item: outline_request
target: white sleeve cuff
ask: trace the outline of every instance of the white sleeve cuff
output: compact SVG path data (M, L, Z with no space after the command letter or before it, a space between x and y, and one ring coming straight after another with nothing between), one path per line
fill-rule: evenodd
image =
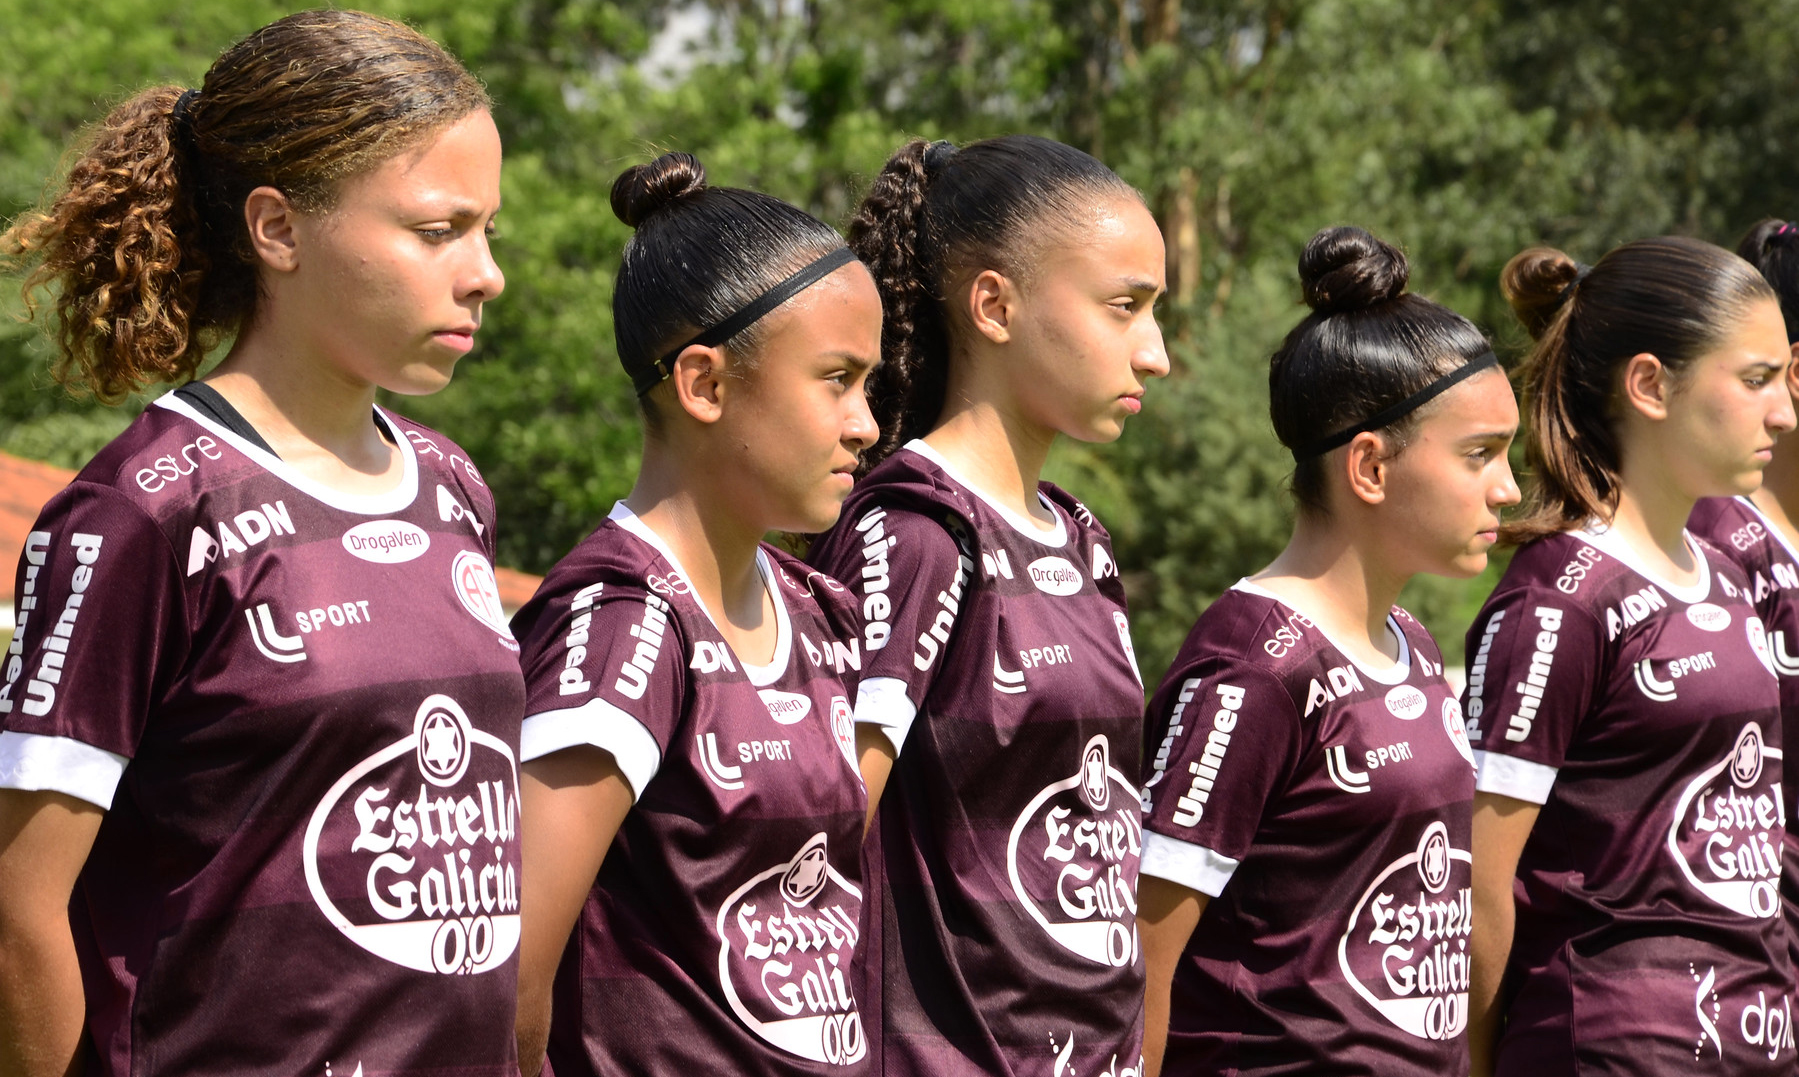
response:
M1546 804L1558 772L1557 768L1507 755L1479 750L1474 751L1477 772L1476 791L1497 794L1538 805Z
M8 731L0 733L0 788L28 791L52 791L68 795L108 810L128 761L127 757L70 738Z
M1182 885L1211 897L1218 897L1241 862L1199 845L1145 830L1138 872Z
M520 762L527 762L577 745L591 745L611 753L631 788L634 803L660 768L661 748L651 733L638 719L605 700L595 698L579 707L541 712L524 719L521 730Z
M907 686L904 680L891 677L875 677L862 680L859 685L855 711L856 723L879 727L893 745L896 754L900 751L917 714L917 707L907 696Z

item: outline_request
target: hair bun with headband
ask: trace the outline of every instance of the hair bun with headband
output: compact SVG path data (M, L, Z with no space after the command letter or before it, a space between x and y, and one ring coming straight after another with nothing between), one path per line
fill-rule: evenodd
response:
M682 152L670 152L650 162L627 169L614 182L610 196L612 211L626 225L636 229L647 219L673 203L705 190L707 186L705 168L694 155Z
M1301 256L1298 267L1306 303L1321 316L1366 309L1402 296L1409 280L1409 266L1403 252L1361 228L1350 225L1325 229L1310 239Z

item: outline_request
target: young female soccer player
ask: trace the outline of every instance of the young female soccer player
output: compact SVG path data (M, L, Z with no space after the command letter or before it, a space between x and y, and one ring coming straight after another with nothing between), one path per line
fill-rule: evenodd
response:
M967 145L911 143L890 159L851 226L852 243L875 273L885 306L884 363L872 394L889 456L859 484L837 529L817 543L810 560L848 582L865 619L857 717L862 769L872 801L885 799L878 819L889 903L869 920L882 948L867 958L884 994L878 1064L891 1074L1129 1073L1139 1067L1142 966L1135 928L1142 696L1126 620L1124 595L1106 532L1077 500L1038 479L1055 437L1111 441L1139 408L1146 381L1169 369L1152 306L1164 283L1162 238L1138 194L1092 157L1048 139L1014 136Z
M1148 974L1146 1042L1150 1073L1355 1073L1445 1075L1465 1073L1470 819L1475 772L1460 710L1432 636L1394 601L1417 572L1466 577L1484 569L1502 508L1519 500L1506 455L1519 418L1510 385L1482 334L1462 316L1405 290L1409 269L1402 253L1359 228L1338 226L1312 237L1298 267L1312 314L1291 332L1270 365L1271 411L1276 433L1296 458L1292 488L1299 507L1292 539L1274 563L1221 596L1202 614L1148 708L1154 755L1148 776L1140 912Z
M878 434L864 397L864 379L880 357L880 302L871 278L835 231L801 211L757 192L707 186L694 157L673 153L623 173L611 192L614 212L635 229L614 288L614 322L620 359L638 390L646 421L643 464L630 496L556 567L514 622L523 644L528 697L523 737L526 932L521 951L519 1042L525 1073L535 1075L547 1052L559 1077L622 1073L838 1074L863 1070L869 1052L851 979L863 897L859 860L866 799L855 765L852 703L861 657L855 608L842 586L760 541L768 531L818 532L835 522L861 452Z
M514 1073L512 1026L518 933L516 743L523 696L515 645L494 595L492 498L473 465L443 437L373 406L377 388L417 395L443 388L503 283L485 234L499 205L500 144L482 87L441 47L401 25L357 12L316 11L280 19L223 53L197 90L147 89L108 115L47 213L25 219L5 236L11 251L39 259L32 283L55 285L64 381L105 398L194 376L211 344L235 337L211 374L160 398L47 505L27 540L18 576L19 620L0 685L0 1072L179 1073Z
M1736 562L1750 581L1751 596L1768 633L1768 650L1780 682L1783 740L1791 740L1799 730L1799 524L1799 455L1789 447L1777 449L1764 471L1763 486L1750 495L1702 499L1696 507L1687 527ZM1737 253L1757 268L1772 287L1780 302L1790 350L1799 350L1799 225L1772 219L1759 222L1741 241ZM1799 753L1789 753L1782 758L1782 787L1786 820L1781 891L1790 950L1799 964L1799 840L1793 820L1799 817ZM1799 363L1788 365L1786 377L1789 390L1799 388Z
M1544 247L1515 256L1501 278L1508 298L1537 342L1523 373L1532 477L1525 510L1507 534L1523 544L1468 633L1465 707L1479 765L1474 814L1474 915L1471 1038L1475 1073L1790 1074L1794 1065L1791 970L1778 897L1782 847L1781 729L1776 673L1747 578L1716 550L1683 530L1699 497L1754 491L1776 438L1796 424L1784 380L1790 356L1779 308L1765 281L1742 259L1696 239L1656 238L1620 245L1589 269Z

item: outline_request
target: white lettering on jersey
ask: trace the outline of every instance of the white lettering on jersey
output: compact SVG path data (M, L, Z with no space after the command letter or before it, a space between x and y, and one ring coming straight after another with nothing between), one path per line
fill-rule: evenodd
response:
M277 630L269 602L264 602L244 611L255 646L264 656L282 664L306 661L303 637L284 635ZM303 630L311 631L305 612L297 615ZM339 624L343 623L344 613L341 606L333 605ZM354 613L357 607L351 602L350 609ZM321 620L325 617L324 610L320 609Z
M804 631L798 634L809 659L816 668L828 666L840 675L849 670L861 670L860 640L852 639L846 644L837 640L824 640L822 644L814 643Z
M696 745L699 750L701 767L707 778L720 788L726 790L741 789L744 785L741 767L725 764L719 754L717 735L711 731L696 736Z
M1556 581L1556 587L1565 594L1574 595L1592 568L1605 559L1592 547L1583 545L1576 553L1574 558L1565 567L1563 573Z
M1091 574L1093 579L1097 580L1110 577L1115 577L1119 575L1115 561L1103 543L1095 542L1092 548L1091 567Z
M484 526L475 514L463 506L444 484L437 484L437 499L440 518L443 522L452 522L458 520L467 519L478 538L484 531Z
M633 700L641 699L647 689L649 676L653 671L658 659L671 608L666 602L652 594L644 597L644 611L641 621L629 629L629 634L638 640L632 655L621 664L619 675L614 686L617 691Z
M1311 679L1308 691L1308 698L1303 717L1308 717L1316 708L1366 690L1353 664L1327 669L1326 680L1330 686L1328 690L1315 678Z
M1780 776L1782 751L1766 747L1760 724L1752 721L1743 725L1729 754L1691 779L1678 801L1666 847L1685 877L1704 897L1741 915L1765 920L1780 914L1778 886L1781 875L1781 849L1786 822Z
M514 754L504 741L472 726L458 702L438 693L420 703L411 734L370 755L338 779L314 810L303 840L303 867L309 890L324 916L356 945L388 961L428 974L479 974L502 966L515 950L520 934L517 872L506 853L517 836L517 769ZM390 798L401 783L415 784L416 794ZM356 835L346 844L337 844L347 831Z
M1200 759L1189 763L1188 771L1192 777L1188 792L1177 799L1177 806L1172 818L1177 825L1190 828L1199 822L1225 756L1245 698L1245 692L1236 686L1221 684L1214 689L1220 700L1220 708L1213 716L1210 731Z
M1466 734L1471 741L1478 741L1481 737L1479 719L1484 709L1483 697L1488 660L1495 636L1504 618L1506 611L1502 609L1495 612L1487 623L1473 662L1469 668L1466 686L1468 698Z
M1176 739L1185 733L1184 713L1202 682L1201 678L1193 677L1182 682L1170 718L1170 723L1152 763L1152 773L1144 787L1143 811L1147 815L1152 809L1149 790L1158 784L1164 778Z
M833 1065L851 1065L866 1056L867 1047L849 977L856 944L862 891L830 866L824 832L808 838L791 860L755 875L724 900L717 915L720 985L732 1010L756 1036L791 1055Z
M1472 916L1470 852L1452 848L1445 823L1435 820L1425 828L1416 851L1394 860L1364 893L1350 916L1338 950L1340 969L1356 992L1395 1026L1418 1039L1441 1041L1457 1038L1467 1026L1470 976L1468 947Z
M1408 741L1398 741L1393 744L1364 752L1365 765L1369 771L1416 758Z
M740 761L746 763L769 761L793 761L791 740L756 740L737 743L737 750Z
M74 533L70 539L77 562L70 579L70 591L55 625L45 639L36 675L28 680L20 707L28 716L47 715L56 700L56 686L60 684L64 661L87 590L93 579L93 567L97 562L104 537L85 533ZM27 541L26 555L29 562L35 541L37 545L37 567L47 560L41 551L53 537L48 532L32 532ZM21 616L15 628L15 647L22 640L24 620ZM12 710L12 702L0 694L0 702L6 703L2 713ZM8 692L17 675L8 678ZM28 572L28 579L35 579L35 572ZM16 656L10 665L19 661Z
M1753 614L1745 617L1745 632L1753 652L1766 670L1778 680L1780 674L1768 636L1759 618Z
M1799 1049L1794 1034L1791 995L1781 996L1769 1001L1764 990L1757 990L1757 1000L1743 1005L1738 1027L1745 1043L1756 1048L1766 1047L1766 1056L1771 1061L1777 1061L1782 1051Z
M1366 772L1355 770L1349 761L1347 745L1327 746L1325 754L1328 776L1335 785L1346 792L1354 794L1371 792L1371 780Z
M54 536L48 531L30 531L27 536L23 551L24 584L22 593L17 597L14 631L11 642L6 652L7 659L4 686L0 688L0 714L10 713L15 707L10 693L22 674L24 666L23 654L26 637L26 625L38 604L36 593L36 583L39 573L47 561L47 553Z
M1717 668L1713 652L1709 651L1687 657L1667 661L1667 680L1660 679L1654 671L1654 660L1646 658L1638 663L1634 671L1636 683L1646 697L1659 702L1671 701L1677 697L1677 686L1674 682L1682 677Z
M1026 676L1023 670L1012 671L1004 668L997 650L994 656L993 679L993 689L1004 694L1022 694L1027 691Z
M1123 968L1136 961L1140 947L1135 925L1137 877L1142 845L1139 791L1109 761L1109 742L1103 734L1092 737L1083 749L1076 774L1044 787L1018 816L1011 833L1008 849L1009 878L1022 906L1058 946L1101 967Z
M1533 611L1540 628L1535 640L1536 648L1532 654L1526 678L1515 685L1515 689L1524 699L1512 716L1505 734L1508 741L1521 742L1528 736L1545 690L1563 618L1563 611L1553 607L1538 607Z
M296 533L284 501L277 501L272 505L265 503L258 509L250 509L238 514L229 522L222 520L216 522L217 539L197 525L192 531L186 575L190 577L220 557L228 558L234 553L241 553L275 535ZM232 521L238 526L234 531Z
M951 586L936 595L938 606L932 622L919 637L913 660L916 668L921 671L929 670L938 656L942 645L947 643L958 613L964 586L973 570L973 562L968 554L959 551L957 571Z
M1048 555L1032 562L1027 568L1027 574L1037 589L1045 593L1058 596L1068 596L1076 594L1081 590L1083 579L1077 568L1067 559L1057 555Z
M1728 540L1738 551L1747 551L1760 542L1766 537L1766 532L1758 522L1750 521L1734 531L1728 536Z
M983 565L987 578L1014 579L1014 573L1009 561L1008 552L1004 548L989 552L982 552Z
M713 673L721 671L736 672L738 668L728 646L722 642L696 641L690 661L689 668L702 673Z
M149 467L140 469L134 477L141 490L148 494L155 494L164 489L169 483L191 474L198 469L200 460L195 459L196 454L206 460L218 460L224 455L218 448L218 444L211 436L203 434L176 452L156 458Z
M572 598L570 627L565 640L565 653L564 668L558 673L559 695L579 694L591 690L591 682L587 680L583 669L588 653L593 603L603 593L604 583L594 583L581 588Z
M1643 621L1654 612L1667 609L1667 600L1655 586L1649 585L1634 594L1628 595L1617 605L1608 609L1606 615L1608 641L1616 640L1623 631Z
M422 528L408 521L390 519L363 522L350 528L342 536L342 543L346 551L360 559L377 564L396 564L408 562L422 556L430 546L430 535ZM221 527L221 541L225 539L226 532Z
M1783 630L1770 633L1765 633L1770 662L1778 676L1787 677L1799 676L1799 657L1791 652Z
M863 596L864 640L869 653L884 648L890 638L892 606L887 592L891 583L888 551L897 544L898 537L886 535L883 524L886 514L884 510L877 509L866 514L856 522L855 529L861 536L864 564L860 573Z
M1262 643L1263 650L1274 658L1282 658L1303 639L1302 629L1312 627L1314 623L1296 611L1288 611L1285 623L1276 627L1271 637Z

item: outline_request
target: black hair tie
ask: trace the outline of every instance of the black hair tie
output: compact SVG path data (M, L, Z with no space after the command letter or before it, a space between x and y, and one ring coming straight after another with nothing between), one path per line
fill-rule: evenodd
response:
M716 346L730 340L779 306L844 265L857 259L851 248L841 247L815 260L771 288L723 320L669 351L645 369L632 373L633 386L638 396L643 396L672 375L675 361L686 348L697 346Z
M949 158L957 151L957 147L951 142L944 140L939 140L928 144L921 158L926 177L934 177L942 168Z
M1499 366L1496 355L1489 351L1440 377L1413 394L1346 429L1294 450L1295 460L1303 460L1322 455L1348 443L1361 433L1381 430L1391 425L1461 382L1486 369Z
M1558 308L1567 302L1577 288L1591 273L1593 266L1576 262L1576 275L1559 291L1554 304Z
M190 87L180 94L170 113L171 126L184 137L191 134L191 123L190 110L192 103L199 95L199 90Z

